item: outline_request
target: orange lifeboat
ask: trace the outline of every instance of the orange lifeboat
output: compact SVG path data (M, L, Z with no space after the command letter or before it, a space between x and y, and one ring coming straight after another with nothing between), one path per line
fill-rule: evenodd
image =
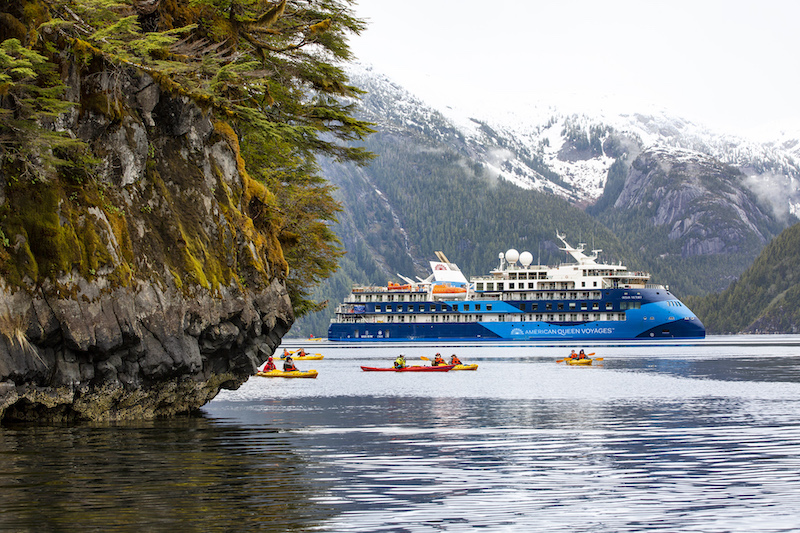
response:
M433 286L433 293L436 294L444 294L442 293L451 294L466 293L468 289L461 287L455 287L448 285L443 285L439 284Z
M408 285L401 285L396 283L390 282L388 282L387 288L390 290L410 290L412 286Z

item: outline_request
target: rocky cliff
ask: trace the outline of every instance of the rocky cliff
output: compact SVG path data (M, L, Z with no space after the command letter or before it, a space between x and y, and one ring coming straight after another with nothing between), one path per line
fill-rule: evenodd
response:
M701 153L684 150L653 147L644 151L632 162L624 187L614 205L616 209L625 212L639 211L654 227L666 228L669 240L674 243L683 257L719 254L728 255L758 250L772 238L770 217L756 201L755 195L743 185L745 176L738 170Z
M0 178L0 228L4 242L0 254L0 420L110 420L171 415L194 411L224 389L241 385L274 350L295 319L285 283L287 264L262 212L269 193L245 172L235 134L184 96L166 93L149 76L121 69L83 78L67 65L61 74L75 107L51 126L85 142L92 154L91 165L32 176L20 172Z

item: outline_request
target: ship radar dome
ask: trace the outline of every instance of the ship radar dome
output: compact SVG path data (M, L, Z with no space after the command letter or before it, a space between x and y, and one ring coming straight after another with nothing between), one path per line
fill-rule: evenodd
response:
M515 249L511 249L506 252L506 260L510 263L516 263L516 262L519 258L519 252Z
M519 258L520 262L524 267L528 267L532 262L533 261L533 257L531 253L526 251L520 254Z

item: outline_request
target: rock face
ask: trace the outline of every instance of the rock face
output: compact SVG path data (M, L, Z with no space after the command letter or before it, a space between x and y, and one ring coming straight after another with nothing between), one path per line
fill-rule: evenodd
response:
M764 229L770 225L770 219L755 202L751 194L740 182L746 177L737 170L719 163L712 158L695 152L652 148L641 153L632 165L624 187L615 204L616 209L624 210L640 210L646 214L654 227L667 227L669 240L678 244L682 257L742 253L743 243L752 243L754 248L760 249L772 236Z
M266 190L247 176L238 154L238 142L229 127L215 121L186 97L164 94L148 76L126 72L123 81L95 76L89 82L72 71L66 75L76 109L55 125L86 142L99 159L94 174L69 180L59 176L28 183L0 179L0 205L8 214L0 284L0 420L107 420L167 416L194 411L214 397L221 388L238 388L274 350L295 319L285 283L286 267L279 246L266 225L248 214L265 201ZM111 83L121 85L121 100L105 100Z

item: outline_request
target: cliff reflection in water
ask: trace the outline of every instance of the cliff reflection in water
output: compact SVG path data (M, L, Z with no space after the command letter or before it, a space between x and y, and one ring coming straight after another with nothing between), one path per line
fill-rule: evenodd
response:
M0 428L0 529L17 531L50 530L104 530L132 528L136 530L241 530L254 529L282 531L306 530L330 515L325 507L307 505L314 496L314 486L306 476L308 470L301 455L294 453L289 435L260 426L257 436L249 429L200 418L188 418L127 425L83 425L71 427L35 427L25 426Z

